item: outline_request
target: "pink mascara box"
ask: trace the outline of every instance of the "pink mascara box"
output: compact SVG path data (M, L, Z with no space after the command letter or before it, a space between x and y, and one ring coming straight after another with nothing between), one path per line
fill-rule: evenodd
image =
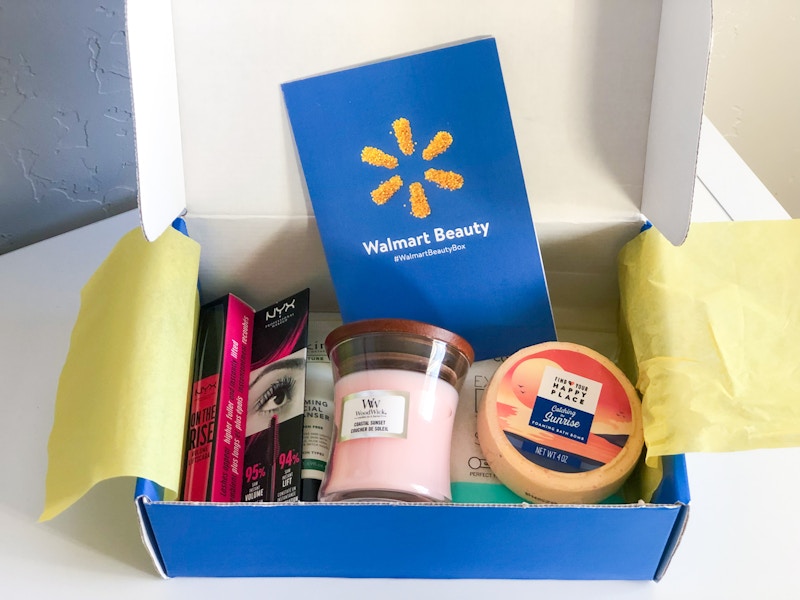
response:
M253 325L253 309L234 295L228 294L201 307L199 318L186 441L182 499L190 501L233 502L240 497L242 482L247 389L247 375L249 371Z

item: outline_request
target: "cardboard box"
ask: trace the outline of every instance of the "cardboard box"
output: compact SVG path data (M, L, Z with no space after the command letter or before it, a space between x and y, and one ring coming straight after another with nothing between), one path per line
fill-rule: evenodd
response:
M493 35L497 42L533 215L540 240L560 339L582 343L613 357L617 347L616 254L648 219L676 244L684 240L689 224L711 32L711 2L682 0L591 1L577 4L555 0L482 2L477 0L386 2L305 2L298 5L233 1L220 5L192 0L128 2L128 36L135 116L141 220L147 238L156 239L177 215L185 212L191 236L202 245L201 283L208 298L232 291L257 306L307 286L312 288L312 310L336 310L335 298L304 186L278 84L297 78L482 35ZM162 502L153 483L139 481L136 501L145 540L165 576L311 576L476 578L660 579L679 541L688 515L689 492L683 457L666 460L664 481L651 504L609 506L233 505ZM306 546L314 538L336 550L308 557Z

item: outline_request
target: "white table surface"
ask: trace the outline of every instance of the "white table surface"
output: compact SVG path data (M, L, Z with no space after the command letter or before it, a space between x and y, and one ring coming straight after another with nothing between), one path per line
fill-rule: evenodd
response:
M134 211L0 257L0 464L0 589L2 598L51 596L61 598L192 598L224 595L229 598L311 598L314 592L327 599L360 597L401 598L562 598L800 598L800 449L687 456L692 501L689 527L662 582L477 581L361 580L335 579L159 579L140 540L129 479L103 483L50 523L36 522L43 506L47 442L52 422L58 376L68 349L70 332L78 310L81 287L120 237L139 223ZM713 129L705 129L702 142L694 220L785 218L783 211Z

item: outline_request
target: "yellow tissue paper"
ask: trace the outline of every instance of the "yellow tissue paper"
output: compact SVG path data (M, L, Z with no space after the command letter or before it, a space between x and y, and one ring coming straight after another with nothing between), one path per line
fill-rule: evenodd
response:
M197 284L200 245L173 229L169 229L154 242L147 242L138 228L125 235L82 290L80 311L71 336L70 347L58 386L54 422L49 441L45 507L39 520L47 520L61 513L102 480L120 476L145 477L163 486L168 499L175 499L180 482L186 416L198 306Z
M619 256L621 319L627 341L620 361L643 396L643 417L648 466L656 466L660 456L694 452L714 452L795 446L800 445L800 281L797 271L800 261L800 221L775 221L693 224L684 246L674 247L652 228L625 245Z

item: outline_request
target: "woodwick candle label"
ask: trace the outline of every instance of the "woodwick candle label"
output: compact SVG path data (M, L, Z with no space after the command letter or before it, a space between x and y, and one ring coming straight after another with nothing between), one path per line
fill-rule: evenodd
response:
M365 390L365 391L349 394L342 399L342 411L339 441L343 442L354 439L365 438L407 438L408 409L410 397L409 392L384 390Z

